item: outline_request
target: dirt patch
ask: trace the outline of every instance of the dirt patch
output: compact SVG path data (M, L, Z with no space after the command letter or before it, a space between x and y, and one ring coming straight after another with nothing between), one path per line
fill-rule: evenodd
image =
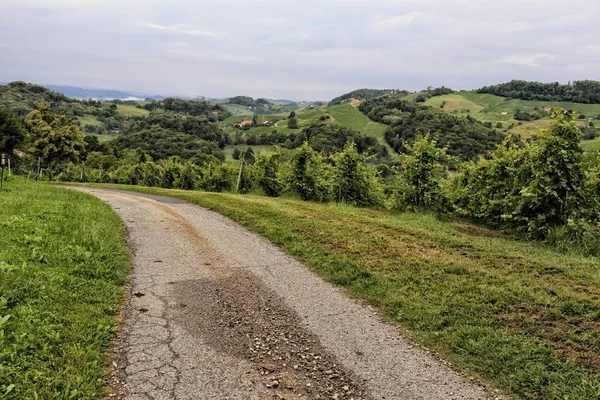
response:
M246 271L239 271L234 275L212 279L180 282L174 284L174 291L181 306L175 319L191 333L198 336L217 351L249 361L254 365L262 380L261 384L273 391L273 398L284 399L298 398L313 399L371 399L370 395L355 376L341 367L335 358L324 350L315 335L303 329L301 319L284 305L282 300L254 276Z

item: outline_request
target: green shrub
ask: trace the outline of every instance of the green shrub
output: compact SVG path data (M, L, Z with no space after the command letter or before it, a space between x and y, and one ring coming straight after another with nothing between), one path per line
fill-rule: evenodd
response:
M343 202L359 206L375 206L381 204L382 200L382 190L381 185L377 177L377 171L366 166L366 156L359 154L354 143L351 142L345 145L343 151L333 156L334 162L334 192L336 197L336 201Z
M331 169L329 165L324 164L322 156L309 147L308 143L304 141L304 144L293 152L291 162L289 174L287 178L290 188L293 192L299 195L302 200L327 201L331 199L331 183L330 179L331 173Z
M418 138L412 145L406 145L406 154L402 156L395 187L396 191L395 208L406 210L429 209L440 212L447 208L447 199L442 188L442 182L446 175L443 163L447 160L446 151L435 146L436 142L427 136Z

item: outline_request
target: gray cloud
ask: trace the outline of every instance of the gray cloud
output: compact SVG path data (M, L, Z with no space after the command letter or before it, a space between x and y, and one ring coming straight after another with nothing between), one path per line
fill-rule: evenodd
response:
M515 78L565 82L578 79L599 79L600 48L597 39L600 35L600 3L596 0L572 0L567 8L562 0L332 0L320 1L230 0L224 1L160 0L3 0L0 6L0 81L18 80L120 89L144 93L223 96L239 94L304 99L326 99L357 87L391 87L417 90L429 85L443 85L459 88L471 88Z

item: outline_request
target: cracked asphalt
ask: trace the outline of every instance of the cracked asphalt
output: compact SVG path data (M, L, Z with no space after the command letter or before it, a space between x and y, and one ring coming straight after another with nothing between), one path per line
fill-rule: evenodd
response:
M76 188L96 196L110 204L123 220L128 232L128 243L132 253L132 272L120 335L113 349L110 398L134 400L201 399L484 399L492 397L484 386L453 371L442 361L408 341L398 329L382 321L373 310L348 297L340 290L325 282L300 263L276 249L271 243L249 232L221 215L176 199L106 189Z

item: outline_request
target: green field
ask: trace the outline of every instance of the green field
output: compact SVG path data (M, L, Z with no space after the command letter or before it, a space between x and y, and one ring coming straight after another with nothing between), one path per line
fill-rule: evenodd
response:
M96 116L90 114L86 114L82 117L78 117L81 127L84 127L85 125L102 126L101 122L97 120Z
M299 129L292 130L287 128L287 114L261 115L257 116L259 125L264 119L275 123L268 127L263 126L253 127L243 132L249 135L259 135L263 133L269 133L275 130L281 133L298 133L302 129L316 122L321 121L321 117L329 116L332 118L324 120L327 123L334 123L354 130L367 136L371 136L377 138L380 143L387 147L392 155L393 152L385 140L384 135L387 126L371 120L358 110L358 108L349 104L343 104L339 105L324 107L302 111L297 111L296 116L298 121ZM244 119L252 119L252 115L245 114L230 117L221 122L221 126L225 128L230 134L235 134L236 130L231 127L235 122ZM233 146L228 146L226 150L226 160L231 161L230 155L233 151ZM268 152L268 148L272 148L274 146L262 146L264 150Z
M382 317L397 325L412 338L440 355L468 374L484 380L507 394L524 399L597 399L600 395L600 337L598 326L600 315L600 259L572 254L564 255L543 244L518 241L494 231L456 220L441 220L429 214L400 213L357 208L336 204L324 204L246 195L221 194L111 185L102 185L178 197L219 212L269 239L284 251L300 260L325 279L344 288L346 293L375 307Z
M584 104L568 102L558 102L530 101L514 99L509 99L489 94L482 94L471 91L464 91L451 94L428 98L425 104L442 109L447 112L464 117L468 115L483 122L491 122L495 128L497 123L501 123L503 131L519 134L522 138L527 138L540 129L546 129L551 125L549 116L540 120L521 122L514 119L514 113L518 110L533 112L535 108L552 107L560 107L582 113L589 117L596 117L600 116L600 104ZM578 124L583 125L587 120L578 120ZM600 121L596 118L596 124L600 125ZM509 129L510 124L515 125Z
M592 140L586 140L582 141L582 148L586 151L600 151L600 137L598 137Z
M106 349L117 330L116 318L123 295L122 286L126 280L128 268L128 253L125 243L125 233L119 218L104 202L85 194L12 177L0 193L0 399L93 399L102 397L106 390L104 370L106 363Z
M226 104L221 104L225 109L235 116L246 115L250 112L247 106L242 105L225 103Z
M149 114L149 111L145 109L141 109L131 105L118 104L117 106L117 110L119 114L130 117L139 116L145 116Z

